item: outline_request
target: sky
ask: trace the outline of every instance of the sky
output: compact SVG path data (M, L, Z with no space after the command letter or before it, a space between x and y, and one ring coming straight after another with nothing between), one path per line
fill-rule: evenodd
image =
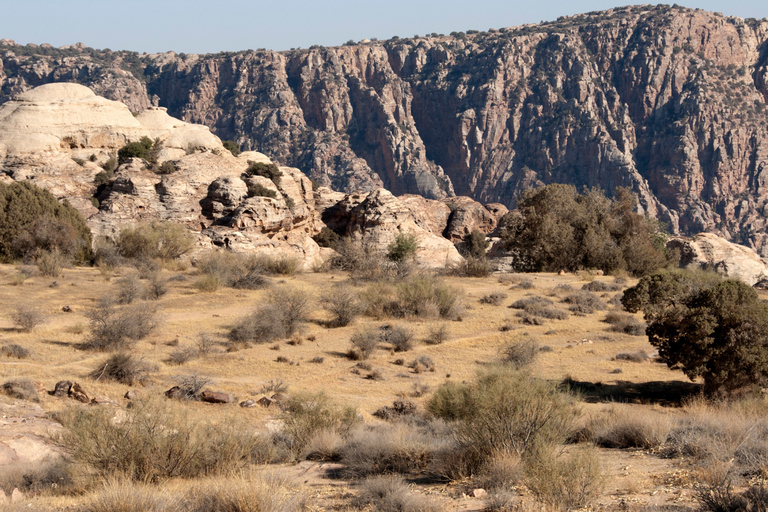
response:
M454 31L485 30L553 20L560 16L606 9L625 4L607 0L571 1L505 0L382 0L375 2L360 0L273 0L269 1L135 0L0 0L0 38L14 39L17 44L46 43L59 46L81 42L98 49L127 50L151 53L170 51L190 53L210 53L264 48L278 50L309 47L314 44L332 46L368 38L388 39L393 36L408 37L436 32L446 34ZM768 3L764 0L693 0L686 2L678 0L678 4L741 17L768 18Z

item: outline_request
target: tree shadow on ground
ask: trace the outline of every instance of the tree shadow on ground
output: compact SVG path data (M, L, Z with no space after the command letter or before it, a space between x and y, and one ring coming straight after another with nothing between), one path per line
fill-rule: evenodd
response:
M577 381L570 378L561 381L561 386L566 387L582 395L584 401L589 403L612 402L650 404L655 404L674 407L680 407L686 398L700 393L702 388L701 384L684 381L655 381L638 383L626 381L617 381L613 384L598 382Z

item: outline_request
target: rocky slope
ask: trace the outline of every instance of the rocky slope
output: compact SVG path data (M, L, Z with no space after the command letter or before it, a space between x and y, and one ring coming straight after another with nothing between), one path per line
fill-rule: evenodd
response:
M400 39L349 46L280 52L256 51L210 55L159 54L98 51L78 45L61 49L0 44L0 102L35 85L55 81L77 81L110 98L125 102L134 112L159 104L181 120L208 125L215 134L301 170L321 184L348 192L386 187L395 194L416 193L432 199L459 194L512 207L521 192L540 183L565 182L611 190L616 186L629 186L639 194L643 208L679 232L713 231L768 253L765 216L768 211L768 110L768 21L747 20L678 7L637 6L559 19L555 22L482 33Z
M115 236L122 228L141 222L170 221L184 225L197 235L199 249L209 249L216 246L236 251L297 257L306 269L321 264L326 255L313 239L327 224L337 232L386 249L398 233L413 233L419 241L418 262L427 267L439 267L462 260L453 243L475 228L490 233L505 210L494 204L488 209L468 198L451 198L451 206L419 196L396 197L384 189L347 195L314 185L298 168L279 167L280 177L273 180L248 171L254 164L273 164L264 154L251 151L233 156L205 126L186 123L168 115L164 107L151 107L134 117L125 104L100 97L81 84L51 83L26 91L0 107L0 180L7 182L28 180L73 203L83 214L96 239ZM127 159L108 176L103 169L123 145L145 137L154 140L154 164L138 158Z

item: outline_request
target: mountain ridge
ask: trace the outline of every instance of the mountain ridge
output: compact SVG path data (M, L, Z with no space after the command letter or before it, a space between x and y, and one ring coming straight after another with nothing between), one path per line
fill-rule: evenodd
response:
M205 124L218 135L301 170L320 183L344 191L371 190L383 185L396 194L418 193L432 199L464 194L485 203L500 202L511 208L521 193L532 186L556 182L607 189L625 185L637 193L644 211L666 222L674 232L712 231L768 254L765 215L768 209L768 136L765 105L768 94L768 20L745 20L681 7L633 6L563 18L553 22L472 34L379 41L348 46L279 52L252 51L205 55L164 54L140 55L129 52L101 52L80 46L61 49L1 45L0 102L30 87L53 81L77 81L140 112L155 103L184 121Z

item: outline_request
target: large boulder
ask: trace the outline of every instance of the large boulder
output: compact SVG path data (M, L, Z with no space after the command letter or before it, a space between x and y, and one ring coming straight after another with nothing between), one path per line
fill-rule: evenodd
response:
M729 277L737 278L752 286L768 277L768 266L755 250L741 245L730 242L714 234L708 233L702 233L692 238L685 238L679 237L671 239L666 246L671 249L679 249L681 256L680 266L688 268L702 268L713 269Z
M345 230L347 235L360 239L383 251L394 241L398 233L406 233L415 235L418 241L417 262L427 268L439 268L462 260L454 244L441 236L434 234L428 229L429 223L425 221L399 198L383 188L364 195L364 200L357 202L361 198L355 194L348 196L351 203L357 203L354 207L346 206L341 202L339 211L349 211L349 219Z

